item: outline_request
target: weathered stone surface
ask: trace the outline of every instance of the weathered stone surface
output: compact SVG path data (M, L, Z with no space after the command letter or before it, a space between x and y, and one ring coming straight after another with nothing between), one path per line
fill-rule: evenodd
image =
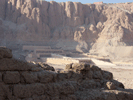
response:
M124 89L125 88L123 84L122 83L115 80L112 80L112 81L117 87L118 88L123 88Z
M33 95L32 97L33 99L31 100L51 100L51 99L53 100L57 100L59 99L54 99L54 97L53 97L50 99L50 97L46 95L36 96L38 95ZM29 100L29 99L28 98L28 100Z
M86 75L87 78L92 79L93 77L93 71L90 70Z
M61 95L60 99L61 97L61 100L77 100L76 96L75 95L71 95L65 96L66 95Z
M0 83L0 100L4 100L8 98L8 99L11 98L12 98L12 91L10 91L9 86L4 84L5 83Z
M94 79L102 79L103 77L101 71L94 71L93 76Z
M0 99L3 100L4 100L6 95L5 92L4 88L4 84L0 84L1 85L0 88Z
M91 89L92 88L96 88L96 82L93 80L85 79L87 80L85 80L81 83L82 87Z
M106 85L109 90L113 90L117 88L116 87L114 83L109 81L109 82L106 83Z
M55 69L51 66L47 64L43 63L38 63L38 67L39 66L44 70L48 70L55 71Z
M39 81L37 74L38 73L32 72L22 72L21 74L24 79L26 83L34 83Z
M4 78L3 81L8 84L12 83L11 84L19 83L20 81L20 75L18 71L10 71L12 72L8 71L4 74Z
M0 47L0 59L3 58L12 58L12 50L8 49L4 47Z
M42 95L45 93L46 93L46 86L44 84L36 83L37 84L32 84L31 87L32 88L31 91L32 95L39 95L37 96Z
M111 72L103 71L102 75L103 73L103 78L104 78L108 80L112 80L113 78L113 74Z
M2 82L2 73L0 71L0 82Z
M87 92L81 91L79 93L79 91L74 94L76 94L76 98L79 100L98 100L96 99L101 100L124 100L122 99L128 100L132 100L133 96L132 93L133 95L133 93L129 92L127 92L116 90L103 90L101 93L101 90L94 89L90 89L90 90L85 91Z
M21 98L28 98L32 96L32 90L31 85L14 85L14 87L13 92L16 97Z
M66 73L58 73L57 75L57 79L61 81L66 80L68 77Z
M54 80L54 76L55 74L51 72L45 71L41 71L43 72L38 73L38 78L39 78L41 83L47 83L55 81Z
M100 71L101 70L98 66L92 65L90 65L90 69L93 71Z
M54 84L50 83L52 84L47 84L46 87L46 93L51 96L59 96L60 92L60 90L59 90L61 86L61 84L57 83Z
M15 96L21 98L29 98L33 95L43 95L44 94L46 89L45 90L45 85L43 84L35 83L37 84L33 84L27 85L29 84L25 85L19 85L19 84L14 86L14 90L13 88L14 92L13 90Z
M0 59L0 70L5 71L15 71L13 70L17 71L15 70L20 71L25 71L30 70L34 67L36 66L31 66L33 65L26 63L28 62L24 62L14 59L2 58L4 59Z
M72 69L76 71L76 72L84 70L90 70L90 64L82 63L76 63L72 65Z
M24 100L34 100L31 98L27 98L25 99L21 99ZM37 100L37 99L36 98L36 100Z
M61 94L73 94L77 89L78 91L79 86L78 88L79 84L76 82L75 82L71 81L73 82L66 82L59 84L61 85L59 90Z
M38 67L34 67L30 70L33 72L38 72L44 70L42 68Z
M70 78L70 80L75 81L79 81L83 79L84 78L82 74L77 73L73 73Z

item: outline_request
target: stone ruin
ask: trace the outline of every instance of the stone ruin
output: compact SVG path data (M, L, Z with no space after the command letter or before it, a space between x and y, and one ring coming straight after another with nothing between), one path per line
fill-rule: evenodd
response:
M43 64L34 64L20 61L13 58L12 55L11 50L10 50L6 48L0 48L0 100L133 100L133 92L124 89L124 85L121 83L114 80L113 81L113 77L112 73L105 71L101 70L98 66L91 65L84 63L71 64L67 65L65 70L56 73L53 68L47 65Z

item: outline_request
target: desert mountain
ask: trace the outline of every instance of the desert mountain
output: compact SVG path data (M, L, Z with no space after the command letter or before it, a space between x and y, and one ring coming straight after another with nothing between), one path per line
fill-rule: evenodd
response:
M120 57L133 57L133 46L132 48L133 42L133 3L129 3L107 4L82 4L79 2L65 2L59 3L52 1L48 2L39 0L0 0L0 45L5 45L9 48L18 45L29 43L40 43L49 45L57 47L60 47L65 50L75 50L83 52L87 52L100 54L101 56Z

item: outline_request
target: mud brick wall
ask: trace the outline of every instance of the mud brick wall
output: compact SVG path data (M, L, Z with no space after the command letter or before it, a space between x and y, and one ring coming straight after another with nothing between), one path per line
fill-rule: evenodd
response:
M133 100L133 93L123 90L124 87L122 83L113 80L113 76L112 73L105 71L101 70L100 68L96 66L83 63L70 64L66 66L66 69L57 73L53 71L44 70L44 68L39 66L38 65L20 61L12 58L12 55L11 50L4 48L0 48L0 100Z

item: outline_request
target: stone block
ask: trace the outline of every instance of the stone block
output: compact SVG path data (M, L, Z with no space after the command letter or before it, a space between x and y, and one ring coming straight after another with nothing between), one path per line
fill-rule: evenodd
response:
M31 98L32 95L36 95L39 96L44 94L46 90L46 89L44 84L36 83L37 84L33 84L21 85L23 84L17 85L19 84L15 85L14 86L14 91L13 92L16 97L21 98Z
M79 84L76 82L72 81L68 81L66 82L61 82L60 85L59 91L60 93L65 95L72 94L79 89Z
M101 71L95 71L93 74L93 79L102 79L103 77Z
M2 73L0 71L0 82L2 82Z
M47 83L55 81L54 80L54 74L56 74L51 72L45 71L43 71L39 73L38 76L40 80L41 83Z
M32 90L31 88L32 92L32 95L39 95L39 96L44 94L46 91L46 86L45 85L40 83L35 83L37 84L32 84L31 86Z
M26 71L30 70L34 67L36 67L26 62L21 61L14 59L2 58L4 59L0 59L0 70L3 71L15 71L13 70L17 71L15 70L20 71Z
M13 72L7 71L4 75L4 77L3 81L8 84L12 83L11 84L19 83L20 81L20 75L18 71L11 71Z
M13 92L16 97L21 98L30 98L32 95L32 89L30 85L17 85L19 84L15 85L14 86Z
M7 98L8 96L8 98L12 97L12 93L9 89L9 85L7 85L1 82L0 85L0 100L6 100Z
M33 72L22 72L21 74L24 79L26 83L33 83L38 81L37 73Z

